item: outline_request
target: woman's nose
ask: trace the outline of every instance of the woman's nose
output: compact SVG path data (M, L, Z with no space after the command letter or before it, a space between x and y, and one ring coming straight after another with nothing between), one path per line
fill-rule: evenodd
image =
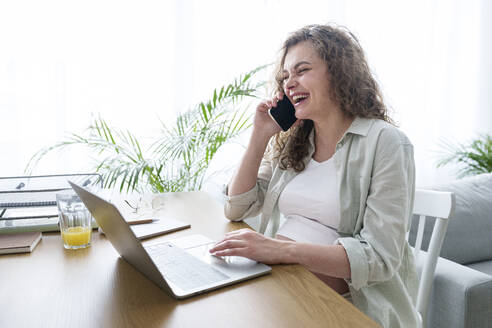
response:
M285 89L288 90L294 88L297 84L297 82L294 77L289 77L285 80L284 85Z

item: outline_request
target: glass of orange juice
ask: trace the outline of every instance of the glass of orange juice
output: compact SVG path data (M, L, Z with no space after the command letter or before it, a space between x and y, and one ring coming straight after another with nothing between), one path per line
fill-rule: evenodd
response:
M60 231L64 247L67 249L77 249L89 247L91 242L92 222L92 216L80 199L72 190L68 190L56 194L57 205L58 207Z

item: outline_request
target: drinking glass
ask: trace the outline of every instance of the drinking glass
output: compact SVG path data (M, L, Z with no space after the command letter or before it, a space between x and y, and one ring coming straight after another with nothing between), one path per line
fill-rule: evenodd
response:
M58 206L60 230L64 247L67 249L77 249L90 247L92 227L92 216L78 196L75 192L67 190L56 194L57 206Z

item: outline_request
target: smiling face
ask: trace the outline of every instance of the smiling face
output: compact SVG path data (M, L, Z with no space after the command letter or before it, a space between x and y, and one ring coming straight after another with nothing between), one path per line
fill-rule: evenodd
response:
M331 101L330 90L330 84L326 64L318 54L310 42L306 41L297 44L288 49L285 57L282 74L283 80L283 91L294 105L297 119L310 119L316 122L325 119L330 112L339 108Z

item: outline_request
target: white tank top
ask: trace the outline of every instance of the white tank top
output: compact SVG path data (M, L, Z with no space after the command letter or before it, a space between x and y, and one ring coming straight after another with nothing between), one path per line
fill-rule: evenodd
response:
M304 170L292 179L286 186L279 197L278 205L280 211L286 219L284 223L280 228L277 234L299 242L330 245L339 237L337 231L340 219L339 210L339 196L337 186L337 178L333 158L320 163L311 159Z

